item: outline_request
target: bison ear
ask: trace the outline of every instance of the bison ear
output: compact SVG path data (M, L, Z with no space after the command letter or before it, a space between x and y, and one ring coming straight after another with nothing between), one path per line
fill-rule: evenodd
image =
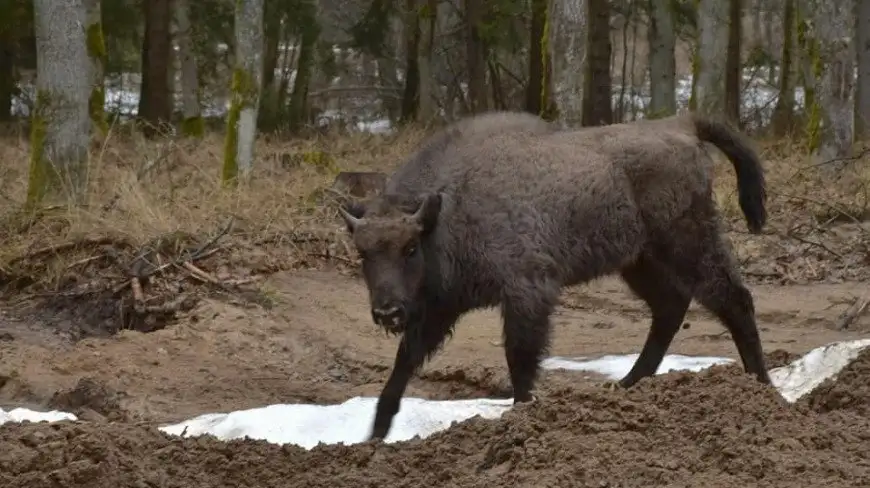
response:
M420 199L420 203L412 218L418 222L423 228L423 235L427 234L432 231L437 223L441 209L442 200L442 196L440 192L424 194Z
M348 232L352 234L361 221L363 216L365 213L365 209L364 205L358 202L348 201L339 205L339 212L345 222Z

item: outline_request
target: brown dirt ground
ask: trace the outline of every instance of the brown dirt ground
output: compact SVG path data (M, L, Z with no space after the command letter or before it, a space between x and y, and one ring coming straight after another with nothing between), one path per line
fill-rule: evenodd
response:
M377 395L390 368L396 341L382 336L369 321L363 283L331 269L274 273L265 285L274 305L268 310L236 306L225 301L205 300L170 327L150 333L123 331L114 336L71 341L30 317L22 321L13 311L0 312L0 405L72 410L84 420L80 423L0 426L0 487L131 487L270 486L404 486L434 482L441 486L709 486L713 488L741 483L756 486L869 486L870 478L869 390L851 391L847 384L826 385L803 406L787 407L772 390L756 385L732 366L699 375L673 374L647 381L627 392L607 392L593 373L545 372L539 384L541 402L512 411L499 421L472 420L425 440L392 445L328 446L309 451L251 441L221 442L208 438L178 440L159 433L154 424L178 421L206 412L226 411L283 402L337 403L355 395ZM866 337L870 324L866 316L841 333L832 326L847 301L863 291L860 283L803 285L754 285L760 327L772 368L812 348L833 341ZM584 289L567 290L555 319L554 356L638 352L647 331L648 315L643 303L631 297L617 279L604 279ZM409 389L409 395L431 398L467 398L510 394L499 338L498 311L475 312L462 320L453 339ZM731 339L703 310L694 307L670 352L737 357ZM853 386L868 384L858 365L842 378Z

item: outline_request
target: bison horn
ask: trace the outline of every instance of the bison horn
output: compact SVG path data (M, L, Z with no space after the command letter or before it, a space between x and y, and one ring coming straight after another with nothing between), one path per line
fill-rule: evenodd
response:
M343 219L344 219L349 230L354 231L361 221L361 219L354 216L350 213L342 206L340 206L339 211Z

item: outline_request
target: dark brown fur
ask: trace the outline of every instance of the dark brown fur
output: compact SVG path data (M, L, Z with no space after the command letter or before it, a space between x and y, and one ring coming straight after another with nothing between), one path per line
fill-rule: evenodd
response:
M491 131L486 137L467 140L455 134L435 148L423 147L388 181L386 192L364 205L354 205L342 213L363 259L363 272L370 294L374 320L391 332L403 334L394 367L379 399L372 437L385 437L411 375L441 347L460 315L475 308L501 306L506 357L516 403L530 400L539 364L549 348L550 316L558 302L561 288L619 272L631 289L649 304L652 314L651 330L638 360L620 384L626 388L656 371L693 298L717 315L732 335L746 370L769 383L754 317L754 304L723 241L712 195L712 161L704 146L705 140L721 148L737 168L741 203L751 229L764 224L764 179L759 159L745 140L726 126L694 117L674 117L667 119L571 131L537 130Z

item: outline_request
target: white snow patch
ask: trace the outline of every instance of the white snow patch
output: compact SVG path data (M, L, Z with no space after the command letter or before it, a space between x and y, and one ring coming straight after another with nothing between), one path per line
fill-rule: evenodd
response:
M598 373L614 380L619 380L627 374L639 356L639 354L630 354L626 355L606 355L595 359L554 357L544 360L541 366L545 369L562 369L576 371L585 371ZM666 355L655 374L661 374L677 370L684 370L696 372L718 364L729 364L734 359L715 357L695 357L676 354Z
M850 363L858 357L859 353L870 346L870 339L858 340L832 343L812 350L808 353L788 365L770 370L771 381L787 401L794 402L817 387L827 379L835 376Z
M377 400L373 397L356 397L336 405L282 404L226 413L208 413L176 424L159 427L161 431L174 435L195 436L210 434L222 440L245 438L259 439L278 444L293 444L309 449L319 444L352 444L365 441L369 434ZM402 399L401 410L396 416L386 442L390 443L419 437L424 438L450 427L453 422L460 422L476 416L491 419L498 418L512 407L512 399L489 399L434 401L407 397ZM814 349L789 365L770 370L772 382L787 401L793 402L811 391L825 380L836 375L870 345L870 339L833 343ZM613 379L619 379L630 370L638 354L625 355L607 355L592 359L555 357L545 360L542 365L545 369L561 369L596 372ZM666 355L656 374L677 370L699 371L714 365L730 363L733 359L717 357L695 357L674 354ZM74 415L57 411L39 412L18 408L8 412L0 409L0 424L7 422L77 420Z
M186 430L185 436L211 434L223 440L228 440L246 437L281 444L291 443L309 449L321 442L329 444L335 443L352 444L365 441L369 434L377 400L372 397L356 397L336 405L283 404L219 414L206 414L177 424L161 427L162 431L179 436ZM415 398L402 398L400 411L394 418L392 426L385 442L393 442L412 439L416 436L423 438L449 427L453 422L462 421L478 415L490 419L498 418L513 405L511 399L499 399L432 401Z
M7 412L0 407L0 425L9 422L40 422L44 421L49 422L53 422L65 420L77 420L76 416L72 414L55 410L44 412L35 411L23 408L16 408Z

